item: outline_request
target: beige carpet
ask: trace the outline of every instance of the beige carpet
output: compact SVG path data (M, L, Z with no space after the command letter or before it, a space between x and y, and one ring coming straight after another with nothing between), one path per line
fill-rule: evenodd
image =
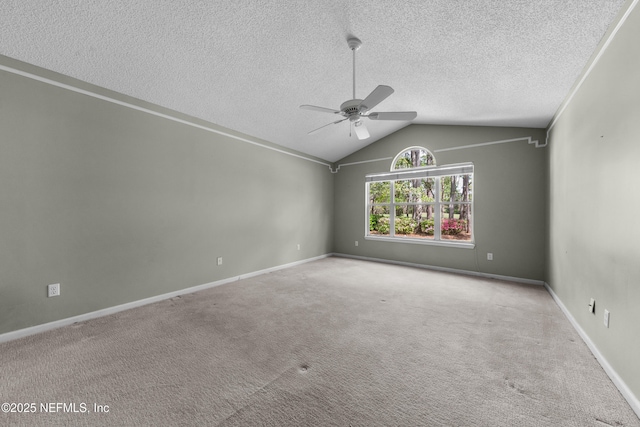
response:
M544 288L334 257L62 328L0 345L1 402L37 403L36 413L0 414L0 425L90 425L326 426L640 426L640 422ZM94 413L94 404L109 406L109 413ZM61 412L43 413L43 404Z

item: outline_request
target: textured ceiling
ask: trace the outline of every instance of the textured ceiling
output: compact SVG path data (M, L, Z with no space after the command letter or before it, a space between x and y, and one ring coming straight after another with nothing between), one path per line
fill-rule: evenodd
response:
M307 132L336 119L332 115L297 108L304 103L336 109L352 95L352 55L345 40L352 34L364 42L357 54L357 98L363 98L379 84L391 85L396 91L372 111L416 110L419 114L413 123L546 127L625 1L621 0L403 0L320 0L314 1L228 0L3 0L0 4L0 54L27 62L206 120L290 148L333 162L409 124L405 122L366 121L372 137L362 142L350 135L348 121L307 136Z

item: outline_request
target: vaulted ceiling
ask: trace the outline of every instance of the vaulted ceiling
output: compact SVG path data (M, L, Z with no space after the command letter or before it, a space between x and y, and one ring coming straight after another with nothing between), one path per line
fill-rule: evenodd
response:
M408 122L366 121L371 137L358 141L346 121L310 135L306 132L336 120L329 114L299 109L300 104L311 104L336 109L352 96L352 53L345 40L354 35L364 43L357 52L356 98L363 98L381 83L393 87L395 92L372 111L418 111L414 123L546 127L623 5L625 0L405 0L320 0L314 1L228 0L5 0L0 3L0 54L51 70L330 161L337 160L405 126Z

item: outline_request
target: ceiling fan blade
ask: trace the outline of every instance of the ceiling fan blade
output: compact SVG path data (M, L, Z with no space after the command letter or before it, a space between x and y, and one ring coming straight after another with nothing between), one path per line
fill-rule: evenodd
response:
M337 124L346 120L347 120L347 118L343 118L345 119L338 120L334 122L330 123L327 124L320 127L309 132L308 133L309 135L318 131L328 126L335 124Z
M373 108L393 93L394 91L391 87L384 85L379 85L359 104L360 111L364 112L369 110Z
M359 120L355 122L354 123L354 128L356 135L360 141L368 138L370 137L370 135L363 121Z
M414 111L406 111L404 112L380 112L370 113L367 117L373 120L404 120L409 121L414 119L417 117L417 113Z
M340 114L340 111L335 110L333 109L322 107L310 105L300 105L300 108L309 110L323 112L335 114Z

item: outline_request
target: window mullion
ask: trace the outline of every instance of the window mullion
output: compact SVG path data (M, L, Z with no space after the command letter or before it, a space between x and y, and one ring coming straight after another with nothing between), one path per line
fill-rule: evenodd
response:
M389 225L389 237L395 237L395 205L395 181L390 181L390 194L391 198L390 201L389 220L390 224Z
M434 217L434 240L441 240L441 181L441 177L437 176L439 177L435 177L435 194Z
M370 234L370 217L369 217L372 207L372 203L370 203L370 183L365 183L365 232L364 236L369 236Z

